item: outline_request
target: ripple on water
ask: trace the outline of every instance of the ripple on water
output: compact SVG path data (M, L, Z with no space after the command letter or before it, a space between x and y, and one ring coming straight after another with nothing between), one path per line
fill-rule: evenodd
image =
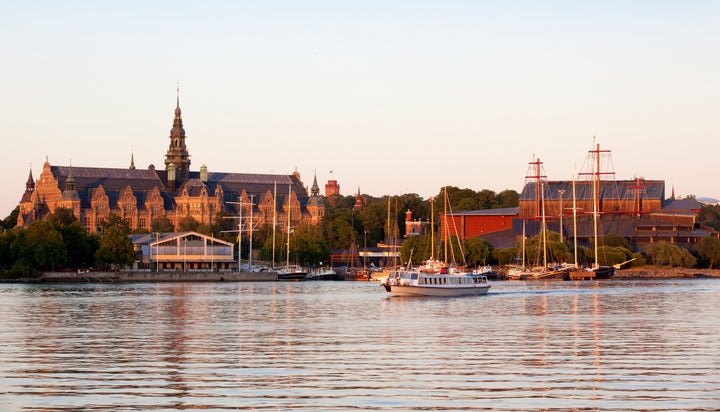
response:
M428 409L451 410L716 410L720 405L720 321L720 282L705 280L523 283L495 281L490 295L455 299L389 299L375 282L248 283L96 285L0 285L0 308L6 317L0 328L0 410L183 410L192 409L409 410Z

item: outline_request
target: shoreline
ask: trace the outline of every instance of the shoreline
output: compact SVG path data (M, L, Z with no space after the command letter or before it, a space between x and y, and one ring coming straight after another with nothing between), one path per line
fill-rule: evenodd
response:
M277 272L266 271L262 272L241 272L233 271L211 272L176 272L172 271L162 272L136 271L99 271L97 272L43 272L36 278L2 279L2 283L149 283L172 282L271 282L278 281Z
M192 282L257 282L278 281L277 272L160 272L126 271L112 272L103 271L99 272L43 272L36 278L0 279L0 283L115 283ZM615 280L649 279L681 279L704 278L720 278L720 269L702 269L656 266L644 266L640 267L615 270Z
M720 269L701 269L674 267L652 266L644 266L640 267L616 270L615 275L615 279L651 279L655 278L659 279L704 278L720 278Z

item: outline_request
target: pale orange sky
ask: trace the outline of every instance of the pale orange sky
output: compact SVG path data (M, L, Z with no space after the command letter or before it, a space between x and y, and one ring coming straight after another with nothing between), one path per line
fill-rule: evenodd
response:
M133 151L137 168L162 167L174 111L176 83L180 83L183 117L194 171L205 163L211 171L291 174L296 168L309 186L315 172L322 187L328 179L337 179L345 196L361 191L374 196L409 193L432 196L445 184L477 190L521 190L526 169L534 154L542 159L549 179L570 179L573 165L581 166L595 136L603 148L612 149L616 178L666 179L668 197L673 186L677 195L720 197L720 181L714 177L720 145L720 118L717 114L720 91L720 3L712 1L546 1L485 2L481 1L339 1L149 2L48 2L1 3L0 128L3 143L0 215L7 216L21 198L30 166L37 179L46 155L52 164L98 167L127 167Z

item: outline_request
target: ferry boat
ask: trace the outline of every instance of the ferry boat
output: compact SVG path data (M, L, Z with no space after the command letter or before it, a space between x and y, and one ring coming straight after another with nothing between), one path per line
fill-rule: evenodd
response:
M418 270L392 271L387 278L383 280L383 286L390 296L438 296L447 297L451 296L484 295L489 291L490 287L486 276L450 270L442 270L438 273L428 273Z

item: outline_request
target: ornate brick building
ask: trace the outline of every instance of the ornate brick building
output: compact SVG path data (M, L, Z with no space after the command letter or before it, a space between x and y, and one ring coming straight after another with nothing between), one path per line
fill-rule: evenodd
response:
M102 222L112 214L119 216L133 229L151 230L153 222L161 216L167 217L176 227L183 218L190 217L204 224L214 224L219 212L237 216L242 206L242 216L247 217L252 214L254 226L286 221L289 211L293 226L300 222L318 223L324 214L324 204L315 178L309 195L297 171L290 175L212 172L203 164L198 171L192 171L178 96L168 150L165 156L165 170L156 170L152 164L145 170L136 169L133 157L127 169L51 165L47 158L40 177L34 181L31 169L20 204L18 225L26 226L37 220L45 219L59 207L69 208L89 232L100 231Z

